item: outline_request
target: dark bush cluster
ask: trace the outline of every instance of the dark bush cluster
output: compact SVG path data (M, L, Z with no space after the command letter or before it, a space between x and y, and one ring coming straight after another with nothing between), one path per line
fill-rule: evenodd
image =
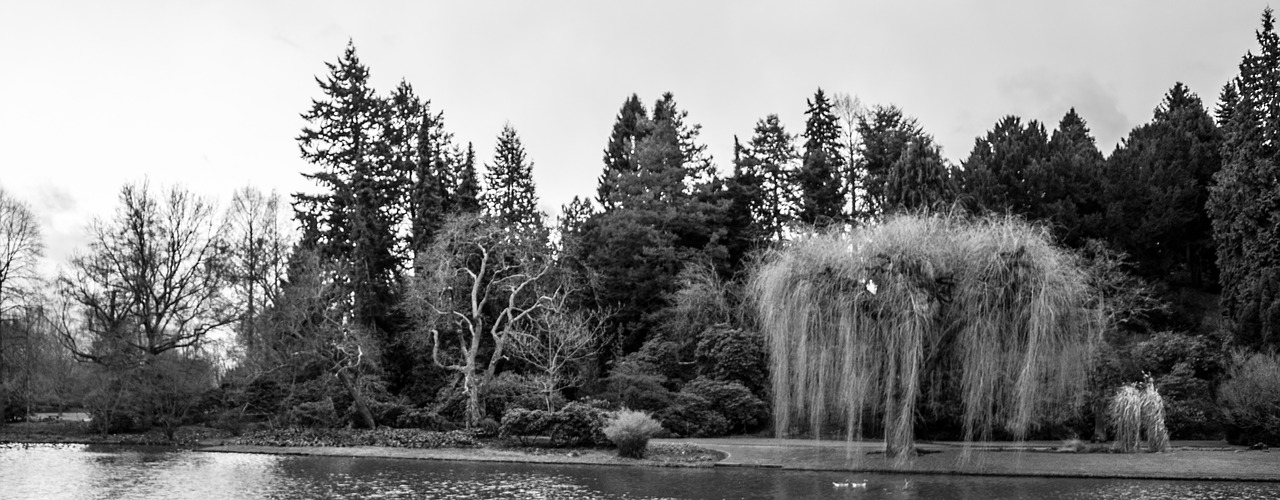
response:
M230 443L244 445L293 447L298 446L348 447L359 446L373 446L428 449L437 448L462 448L478 446L474 433L462 430L443 432L424 431L415 429L398 429L382 428L370 430L323 429L316 428L289 428L249 433L230 441Z
M573 402L554 412L538 409L515 408L507 412L503 417L499 434L503 437L515 439L524 444L535 444L538 437L547 437L551 446L576 446L604 444L608 442L602 431L609 415L608 411L584 402Z

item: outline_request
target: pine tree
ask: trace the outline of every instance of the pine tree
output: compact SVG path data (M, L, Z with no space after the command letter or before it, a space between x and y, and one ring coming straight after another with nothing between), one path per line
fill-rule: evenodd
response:
M895 106L877 106L858 117L857 133L861 140L857 153L862 162L856 170L860 172L861 192L853 201L855 211L865 218L872 218L880 215L884 207L888 180L892 168L910 142L923 136L923 132L914 118L906 116L903 111Z
M726 233L725 243L728 253L728 267L735 272L740 269L748 254L766 244L769 236L756 222L756 216L764 211L763 183L756 160L749 155L737 136L734 136L734 168L732 176L726 180L726 196L730 199L725 221Z
M1275 32L1273 11L1268 7L1262 15L1262 28L1255 33L1260 49L1258 56L1248 52L1241 60L1239 74L1223 91L1223 101L1217 110L1225 138L1221 152L1227 162L1214 178L1216 182L1210 189L1208 209L1212 223L1225 315L1237 345L1260 348L1280 346L1280 273L1280 160L1277 156L1280 134L1280 39Z
M457 166L456 147L453 143L453 136L445 130L443 112L434 112L428 100L421 105L421 123L416 142L416 159L411 177L407 183L408 194L405 203L410 213L409 246L416 264L417 256L425 252L448 216L452 187L453 171Z
M1103 157L1083 118L1072 108L1061 119L1049 142L1049 156L1036 177L1041 198L1032 210L1031 218L1049 222L1061 242L1072 247L1079 247L1088 238L1100 237L1101 221L1104 216L1102 191Z
M468 143L466 151L455 173L452 177L454 182L453 189L449 192L448 201L446 205L447 213L453 214L464 213L478 213L481 209L480 199L481 193L480 183L475 164L475 155L473 145Z
M1151 122L1134 129L1108 160L1109 196L1107 221L1111 238L1138 261L1142 273L1185 285L1202 286L1213 281L1214 273L1211 225L1205 209L1213 176L1221 166L1221 135L1199 98L1181 83L1176 83L1155 111Z
M325 98L313 101L311 109L302 116L309 122L298 139L303 158L321 169L305 176L321 186L320 194L296 194L295 215L303 227L303 246L343 271L338 284L345 290L344 299L350 301L346 321L373 333L383 348L384 360L393 383L404 382L411 367L391 348L400 342L404 323L398 308L401 262L397 257L396 223L400 205L406 146L387 142L410 126L396 121L407 117L402 108L393 112L393 103L380 98L368 84L369 70L359 62L353 42L349 42L337 64L327 63L329 76L317 79ZM411 108L413 97L403 86L396 95L403 105Z
M486 189L482 197L486 215L497 218L510 227L529 228L542 225L543 214L537 207L538 199L532 177L532 163L528 161L525 150L515 129L507 124L499 135L492 164L486 165L485 182Z
M325 79L315 78L327 99L312 101L311 109L301 116L310 124L297 139L303 159L319 167L319 171L303 175L322 187L318 194L295 193L295 211L307 243L317 249L326 258L345 257L350 254L349 216L353 209L355 190L350 181L358 168L368 170L376 156L374 142L383 118L381 102L368 84L369 72L358 60L353 42L349 42L337 64L325 63L330 73Z
M617 117L604 154L604 169L598 181L597 201L606 209L614 208L616 201L613 192L618 182L618 177L626 173L632 173L638 170L634 155L640 141L648 135L647 126L648 120L647 111L637 94L632 94L624 103Z
M578 258L593 274L595 306L615 309L603 347L605 360L615 352L634 352L647 339L655 324L654 313L663 307L676 288L676 276L682 267L692 261L708 261L720 268L727 257L722 241L723 192L711 161L698 137L699 126L687 122L687 113L679 108L670 92L654 103L652 119L634 94L620 112L604 156L605 168L598 191L602 211L592 216L583 226Z
M777 115L771 114L757 122L753 135L748 147L742 149L739 161L735 166L735 174L745 182L749 179L758 198L749 203L754 224L767 239L780 242L786 236L787 228L798 219L800 191L796 184L797 167L796 162L798 156L794 147L794 137L785 130Z
M963 194L971 203L971 208L976 210L1029 215L1038 198L1035 174L1040 168L1040 163L1046 161L1049 153L1048 136L1043 126L1034 119L1023 126L1020 118L1011 115L1003 118L983 137L978 138L967 159L962 162L963 172Z
M940 149L928 136L922 136L910 141L891 169L886 184L884 203L885 213L926 209L936 210L946 206L953 196L954 187L950 168L942 157Z
M841 142L842 134L841 127L830 102L819 87L812 100L807 101L804 150L800 169L796 174L796 180L801 192L798 217L802 223L823 226L840 221L844 210L844 197L841 180L845 167Z

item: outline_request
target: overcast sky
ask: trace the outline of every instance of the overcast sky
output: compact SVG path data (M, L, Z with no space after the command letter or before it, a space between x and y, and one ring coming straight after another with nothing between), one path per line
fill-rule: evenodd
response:
M298 173L314 170L300 160L295 138L305 123L299 116L320 93L314 81L353 39L378 91L386 93L403 77L445 114L447 128L460 140L474 142L481 161L489 162L497 133L507 121L518 130L528 151L544 209L552 214L575 195L594 195L603 148L619 106L633 92L649 104L669 90L696 123L722 171L730 169L733 135L749 137L757 119L777 112L792 133L802 132L805 101L817 88L856 95L866 104L898 104L939 140L947 157L958 162L999 117L1012 114L1054 125L1073 106L1085 117L1105 154L1133 127L1146 121L1168 87L1181 80L1211 105L1245 52L1252 49L1263 1L1033 1L841 2L673 1L622 2L482 1L106 1L0 0L0 186L31 204L43 219L50 260L58 262L83 243L83 227L95 215L110 216L121 184L148 178L157 185L181 184L225 203L235 188L250 184L286 194L312 188Z

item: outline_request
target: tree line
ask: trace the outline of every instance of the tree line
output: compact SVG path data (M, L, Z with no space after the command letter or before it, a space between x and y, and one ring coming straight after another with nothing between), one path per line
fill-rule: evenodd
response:
M1246 54L1212 110L1186 85L1174 83L1145 123L1136 127L1107 155L1100 151L1084 117L1070 108L1054 127L1010 115L995 122L958 164L950 163L922 124L896 105L864 105L855 97L818 90L804 101L805 121L795 134L773 113L759 119L748 137L736 137L728 167L720 168L700 140L700 127L668 92L648 105L636 94L624 99L606 139L595 195L574 197L553 221L539 210L532 161L512 124L502 127L491 162L479 166L475 149L449 133L444 115L403 80L386 95L375 90L352 42L316 81L321 91L301 117L307 122L296 140L315 190L292 195L290 209L280 196L248 188L236 192L225 213L188 190L129 183L122 189L115 213L88 225L89 242L52 281L37 277L41 233L32 210L9 193L0 193L0 364L6 416L53 404L52 394L91 408L103 426L174 425L196 413L231 424L490 427L512 408L558 410L568 401L592 401L652 411L669 431L686 436L757 430L770 420L766 351L742 289L760 253L806 233L873 225L896 213L1008 214L1034 222L1083 263L1109 315L1105 349L1096 358L1092 385L1099 394L1149 372L1170 400L1170 429L1183 437L1221 433L1218 387L1230 375L1232 349L1257 353L1280 345L1280 194L1276 172L1280 110L1280 43L1269 8L1257 33L1258 53ZM921 411L923 433L954 434L960 413L940 402ZM1102 433L1100 396L1068 427ZM215 332L233 332L232 355L213 355Z

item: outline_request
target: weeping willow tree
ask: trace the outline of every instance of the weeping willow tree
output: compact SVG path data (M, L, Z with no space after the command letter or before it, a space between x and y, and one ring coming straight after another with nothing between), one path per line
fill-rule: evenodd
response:
M775 423L780 436L804 427L817 436L831 422L842 424L850 440L862 438L865 429L883 430L888 455L905 458L913 450L915 418L927 385L930 396L953 395L960 401L965 441L989 439L998 425L1020 440L1033 423L1080 407L1089 361L1100 338L1100 316L1076 257L1053 246L1047 232L1013 218L970 219L946 216L898 216L878 225L855 229L850 233L826 233L802 237L762 258L752 275L751 292L770 349L775 403Z
M1110 418L1116 431L1115 450L1127 453L1137 453L1142 436L1146 437L1147 450L1153 452L1169 452L1169 439L1165 424L1164 403L1150 375L1146 375L1143 382L1127 384L1118 389L1111 401L1109 407Z

